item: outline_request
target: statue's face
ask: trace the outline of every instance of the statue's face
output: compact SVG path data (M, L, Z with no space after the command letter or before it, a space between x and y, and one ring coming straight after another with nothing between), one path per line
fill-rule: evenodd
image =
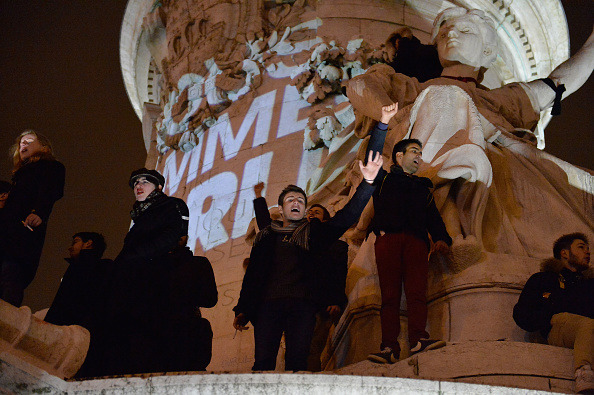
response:
M457 64L463 64L473 66L477 68L483 66L483 58L484 46L482 34L477 23L474 18L468 15L464 15L446 20L439 29L436 39L438 53L440 61L443 67L447 67Z

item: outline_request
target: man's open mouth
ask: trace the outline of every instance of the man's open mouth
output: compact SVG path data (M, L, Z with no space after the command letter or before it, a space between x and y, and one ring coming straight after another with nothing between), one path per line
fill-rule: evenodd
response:
M292 211L290 212L295 212L299 213L299 209L295 208L294 208L290 210Z

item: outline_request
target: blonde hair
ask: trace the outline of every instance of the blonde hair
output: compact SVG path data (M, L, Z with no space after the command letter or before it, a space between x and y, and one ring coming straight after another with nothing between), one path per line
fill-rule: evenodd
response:
M46 159L55 160L51 143L47 137L42 134L30 129L28 129L19 134L15 139L14 143L11 147L9 151L12 158L13 166L13 173L20 169L25 163L32 163L42 159ZM32 156L25 161L21 160L20 153L20 143L22 138L27 135L34 135L40 143L45 149L32 155Z

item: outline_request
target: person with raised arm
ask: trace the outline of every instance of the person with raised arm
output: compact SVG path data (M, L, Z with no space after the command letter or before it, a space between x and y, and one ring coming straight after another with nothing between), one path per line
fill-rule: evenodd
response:
M254 371L274 370L283 331L286 341L285 370L298 371L307 370L307 360L316 319L316 314L319 309L318 302L323 299L322 293L325 286L319 273L328 269L320 266L316 255L325 250L359 219L361 213L375 189L373 183L383 162L381 155L370 155L367 164L359 163L364 179L351 199L332 219L324 222L306 219L307 197L302 189L294 185L287 186L281 193L278 200L281 211L282 221L273 221L257 234L250 256L250 262L245 273L238 303L235 307L234 329L244 331L250 321L254 324L255 352Z
M408 337L412 354L444 346L445 342L439 340L431 339L425 329L427 321L427 303L426 298L428 275L429 233L432 238L434 252L443 254L447 253L452 242L437 208L431 192L432 184L428 178L415 176L422 160L422 143L414 139L405 139L395 145L392 154L393 163L389 172L381 169L377 178L377 187L373 197L374 215L369 229L376 235L375 252L382 302L380 313L382 334L381 352L369 354L368 360L380 363L393 363L399 360L400 346L397 340L400 332L400 303L403 285L407 303L408 327ZM389 121L398 113L398 103L393 103L383 107L380 121L373 130L367 150L369 154L382 151Z

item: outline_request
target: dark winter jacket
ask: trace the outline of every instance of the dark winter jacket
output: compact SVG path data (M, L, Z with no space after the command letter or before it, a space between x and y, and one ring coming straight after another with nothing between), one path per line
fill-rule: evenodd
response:
M97 315L99 308L105 300L113 267L113 261L109 259L100 259L93 249L80 251L80 256L76 259L66 258L69 265L63 277L55 297L45 317L45 321L57 325L80 325L92 332L95 327L93 320Z
M12 180L13 186L1 215L0 222L0 245L4 254L16 257L29 265L33 276L38 265L46 233L48 220L55 202L63 196L65 177L65 167L57 160L42 159L23 166L14 174ZM30 213L35 213L42 219L42 223L32 231L26 228L22 222Z
M564 267L561 261L554 259L547 259L541 265L541 272L532 275L526 283L513 312L513 317L518 326L527 331L539 331L546 338L551 328L550 320L554 314L565 312L594 318L594 279L585 277L582 273L573 272Z
M351 226L358 220L362 212L375 188L366 182L362 182L351 199L343 209L337 212L333 218L325 222L315 219L309 222L309 251L298 247L298 260L303 273L307 291L307 298L317 305L320 309L327 307L329 302L324 296L324 287L328 286L324 282L325 274L329 269L328 265L320 265L317 255L326 250ZM274 263L274 248L277 235L271 230L253 246L250 257L250 262L245 273L238 303L234 310L236 315L245 314L248 320L254 322L257 318L256 314L268 288L268 279Z
M124 244L122 250L116 259L117 262L139 261L148 262L163 258L176 246L180 238L184 235L183 226L183 221L176 202L176 198L173 198L163 195L163 197L154 203L134 221L133 225L125 237Z
M168 256L169 263L167 263L171 271L169 279L169 302L171 310L180 313L193 310L197 307L203 307L210 308L216 305L218 298L218 293L214 273L211 265L208 259L202 256L194 256L191 250L187 247L176 247Z
M194 256L191 250L187 247L177 246L168 256L167 265L170 269L168 297L164 306L165 315L163 320L165 333L162 350L166 350L163 357L159 362L162 371L190 371L205 370L212 357L212 340L213 334L209 321L202 317L199 307L213 307L217 304L218 294L214 274L210 263L207 258L200 256Z
M327 305L321 307L324 309L329 306L338 305L343 311L348 301L345 291L348 271L348 244L341 240L336 240L329 248L320 252L316 257L319 267L327 268L319 273L323 277L320 283L326 284L321 291L321 296ZM263 229L271 224L271 218L265 198L261 197L253 200L256 219L259 229Z
M326 300L327 306L331 306L335 305L340 307L343 312L348 302L345 292L348 269L348 244L341 240L337 240L324 252L319 255L320 262L324 263L329 262L331 269L326 271L323 281L325 285L323 288L323 299Z
M425 241L429 247L428 231L432 238L433 242L443 241L450 246L453 242L446 229L445 225L437 208L431 190L433 185L428 178L415 176L404 172L400 166L394 164L388 173L382 168L373 182L377 187L373 195L374 215L369 229L378 235L382 231L389 233L407 233ZM380 123L372 132L367 151L382 152L386 133L386 125Z
M134 224L125 237L124 245L120 253L114 261L114 272L111 290L106 308L106 318L101 337L97 340L103 349L101 359L92 365L103 366L99 374L106 375L162 371L165 340L167 336L168 318L168 297L170 268L168 255L185 233L183 221L175 198L162 195L134 219Z
M169 272L168 259L169 252L176 246L183 233L183 221L179 212L174 198L163 195L134 220L134 224L126 235L123 248L114 261L114 271L112 291L110 297L109 308L119 319L140 320L151 320L159 309L164 300L167 293Z

